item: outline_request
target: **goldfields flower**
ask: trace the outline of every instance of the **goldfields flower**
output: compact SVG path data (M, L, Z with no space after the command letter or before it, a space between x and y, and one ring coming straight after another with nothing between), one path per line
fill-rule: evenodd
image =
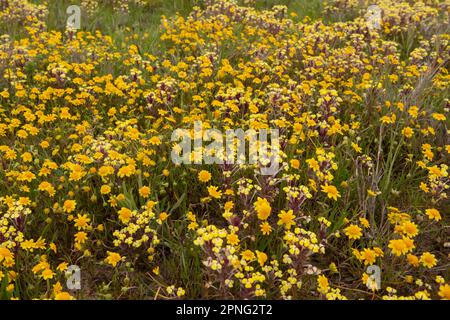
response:
M336 188L335 186L326 184L324 185L322 185L321 188L322 191L327 194L328 198L332 199L336 201L337 201L337 198L340 197L340 193L339 192Z
M270 216L272 208L271 208L270 204L266 199L258 197L257 201L255 203L254 201L254 206L255 210L257 213L258 219L263 220L268 220L266 219Z
M49 280L53 278L55 274L51 269L44 269L46 270L42 271L41 276L44 280Z
M444 115L440 113L433 113L432 116L435 120L441 121L445 121L446 119L445 115Z
M123 223L127 223L129 222L132 215L132 211L130 209L123 207L119 210L119 212L118 213L120 221Z
M284 225L286 229L290 229L291 226L295 224L294 219L295 219L295 215L294 215L292 210L284 211L286 210L281 210L281 212L282 213L278 214L279 219L278 221L278 225Z
M446 284L439 286L439 293L438 293L441 298L446 300L450 300L450 285Z
M205 183L211 180L211 175L208 171L204 170L201 170L198 174L198 178L201 182Z
M64 212L69 213L73 212L75 210L76 206L76 201L74 200L66 200L63 205Z
M418 267L420 263L419 258L416 256L412 254L408 254L407 257L407 259L408 263L415 267Z
M272 228L269 223L265 222L264 222L260 224L260 229L263 234L263 235L267 235L271 233L272 232Z
M319 292L323 294L325 294L330 290L329 283L328 279L323 275L319 275L317 279L318 289Z
M410 237L414 237L419 233L418 228L416 224L410 221L403 221L400 225L396 226L396 231L403 233L407 236Z
M371 265L375 263L376 259L377 256L375 251L374 251L370 249L366 248L361 251L360 256L361 260L365 261L364 262L364 265Z
M169 215L165 212L161 212L159 215L159 221L161 222L165 221L168 217Z
M82 214L78 214L76 219L74 219L75 225L75 227L79 230L83 230L89 227L90 218L85 214L81 215Z
M12 264L14 260L14 255L8 248L0 247L0 263L3 262L3 265L8 266Z
M87 238L87 233L82 231L80 231L76 233L74 237L75 237L75 240L77 244L84 244L86 241L88 237Z
M299 169L300 165L300 161L297 159L292 159L291 161L290 159L290 164L292 168L297 169Z
M257 258L258 262L262 268L263 264L264 265L268 258L266 254L264 252L256 251Z
M211 197L216 199L220 199L222 195L222 193L219 189L218 191L218 187L214 186L210 186L209 188L208 186L208 192Z
M405 127L402 131L402 133L406 138L410 138L412 137L414 133L413 129L409 127Z
M118 263L122 260L122 257L117 253L112 252L108 251L107 253L108 255L105 260L105 262L106 262L114 267L116 267Z
M145 199L149 197L150 193L150 191L151 191L149 187L145 186L144 186L139 189L139 195L143 198Z
M349 239L357 240L358 239L362 236L362 229L358 226L353 224L344 229L345 233Z
M111 187L107 185L103 185L100 189L101 194L106 195L110 193L111 191Z
M244 260L251 261L255 259L255 254L251 251L247 249L248 250L246 250L242 253L242 257Z
M441 220L441 216L439 211L436 209L432 208L430 209L426 209L426 211L425 212L429 219L438 221Z
M392 239L394 240L390 240L388 247L389 247L394 255L399 256L403 255L407 253L407 249L406 245L403 240L404 239Z
M428 268L432 268L433 267L437 264L437 260L435 257L435 255L428 252L425 252L421 255L420 260L421 264L426 267Z
M64 262L62 263L60 263L57 267L56 269L61 272L65 272L63 271L67 270L68 266L68 263Z
M364 218L359 218L359 221L364 228L369 228L370 226L370 224L368 220Z
M60 292L55 295L55 300L74 300L74 297L72 296L67 292Z
M233 233L227 236L227 242L232 245L237 245L239 244L239 240L238 236L234 233Z

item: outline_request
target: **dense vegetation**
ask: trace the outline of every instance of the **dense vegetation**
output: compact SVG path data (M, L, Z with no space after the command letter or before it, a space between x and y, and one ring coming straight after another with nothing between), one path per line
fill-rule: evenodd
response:
M341 0L323 1L163 1L153 0L77 1L82 10L80 31L66 27L68 1L0 0L0 229L0 299L151 299L258 299L427 299L450 298L449 271L449 81L449 1ZM229 129L279 129L281 170L272 175L261 175L260 164L176 165L171 158L173 130L192 130L196 121L221 131ZM67 269L74 264L81 268L81 290L67 288ZM383 20L374 25L367 8L375 3Z

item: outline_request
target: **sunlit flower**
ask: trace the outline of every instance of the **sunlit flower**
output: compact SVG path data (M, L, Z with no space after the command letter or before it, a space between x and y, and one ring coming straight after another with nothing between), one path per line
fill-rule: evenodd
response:
M53 278L55 274L51 269L46 269L41 273L41 277L45 280L48 280Z
M438 293L441 298L446 300L450 300L450 285L446 284L439 286L439 293Z
M198 177L199 181L204 182L204 183L210 181L211 179L211 175L208 171L204 170L202 170L198 173Z
M439 211L437 209L431 208L433 209L426 209L425 213L429 218L429 219L438 221L441 220L441 216Z
M323 275L319 275L317 279L318 289L319 292L323 294L326 294L329 290L329 282L327 278Z
M66 200L63 205L64 211L64 212L69 213L73 212L75 210L76 206L76 201L74 200Z
M393 254L397 256L399 256L405 254L406 254L407 250L406 244L404 243L403 239L393 239L395 240L390 240L388 247L391 249Z
M344 229L346 235L351 239L357 240L358 239L362 236L362 229L358 226L353 224Z
M129 221L132 215L132 211L130 209L122 207L118 212L119 218L123 224L124 223L130 222Z
M421 256L420 259L420 263L421 261L422 265L428 268L431 268L435 266L437 262L437 260L435 257L435 255L428 252L424 252Z
M266 235L270 234L272 231L272 227L266 222L262 222L264 223L260 224L260 229L263 234Z
M258 217L258 219L263 220L265 220L270 216L272 208L271 208L270 204L266 199L258 197L257 201L255 202L254 203L254 207L257 213Z
M251 261L255 259L255 255L252 251L248 250L246 250L242 253L242 257L244 260Z
M339 192L336 188L335 186L326 184L322 186L321 185L321 190L325 193L327 194L328 198L332 199L337 200L338 197L340 197L340 193Z
M279 219L278 221L278 225L283 225L287 228L285 229L290 229L291 226L295 224L294 219L295 219L295 215L294 215L292 210L284 211L286 210L281 210L281 212L282 213L278 214Z
M145 199L149 197L150 193L150 191L151 191L149 187L145 186L144 186L140 188L139 191L140 196L144 198Z
M216 199L220 199L222 194L222 193L219 189L218 191L218 187L214 186L210 186L209 188L208 186L208 192L211 197Z
M106 259L105 260L106 262L114 267L116 267L118 263L122 260L122 257L117 253L112 252L108 251L107 253L108 255Z

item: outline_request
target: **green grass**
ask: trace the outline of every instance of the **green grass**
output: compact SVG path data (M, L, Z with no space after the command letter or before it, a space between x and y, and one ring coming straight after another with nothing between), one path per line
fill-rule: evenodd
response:
M195 0L184 0L164 1L156 0L143 8L138 8L134 4L130 4L130 9L128 13L118 12L109 4L105 3L101 4L97 13L91 16L82 9L81 22L81 30L85 31L94 32L99 29L103 34L111 36L116 44L124 43L127 37L133 36L139 43L141 49L150 52L157 46L159 35L159 29L162 15L171 16L177 13L185 16L190 12ZM68 0L49 0L49 13L47 23L49 30L55 30L64 31L68 16L65 10L75 2Z

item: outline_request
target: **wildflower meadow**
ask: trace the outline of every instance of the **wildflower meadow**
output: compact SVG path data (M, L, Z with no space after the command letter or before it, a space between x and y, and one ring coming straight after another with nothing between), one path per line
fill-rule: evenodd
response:
M59 300L219 299L223 300L450 299L450 231L449 226L450 94L450 0L441 0L108 0L0 0L0 300L54 299Z

